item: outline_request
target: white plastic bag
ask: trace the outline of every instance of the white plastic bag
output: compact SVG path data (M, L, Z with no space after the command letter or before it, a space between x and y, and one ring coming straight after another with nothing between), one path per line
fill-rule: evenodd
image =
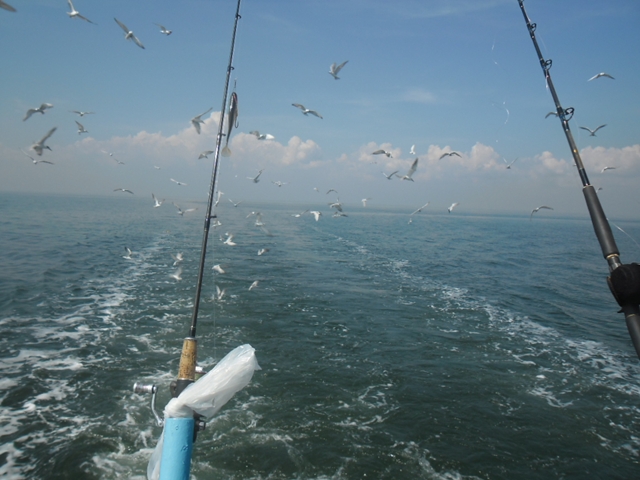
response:
M171 399L164 409L165 418L189 418L195 412L209 419L218 412L235 394L249 383L255 370L259 370L254 348L249 343L236 348L225 356L213 369L197 381L186 387L177 398ZM147 479L155 480L159 478L164 430L150 459L147 470Z

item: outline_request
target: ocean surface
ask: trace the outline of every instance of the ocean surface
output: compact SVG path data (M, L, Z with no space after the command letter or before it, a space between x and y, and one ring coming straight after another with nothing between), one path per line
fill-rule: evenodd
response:
M223 200L217 213L222 224L211 231L198 328L198 362L207 369L238 345L252 344L262 370L201 431L194 446L193 479L533 479L638 478L640 474L640 364L629 338L623 318L606 285L607 270L589 220L539 212L533 216L477 216L424 210L409 224L406 210L351 207L347 217L333 218L326 204L317 223L311 215L292 216L313 205L233 205ZM156 383L160 411L169 399L169 384L176 376L181 347L190 323L204 223L205 203L187 205L199 210L180 216L169 202L156 209L150 199L121 193L108 197L47 196L2 193L0 197L0 247L3 253L0 274L0 477L10 479L142 479L160 433L150 409L150 397L133 393L133 382ZM640 222L616 222L630 237L614 229L624 263L640 260ZM234 235L235 246L223 244L227 232ZM176 267L172 255L181 252L185 259ZM258 226L253 212L260 212L264 229ZM219 263L226 273L214 273L212 265ZM182 281L170 276L182 267ZM226 294L215 300L216 285ZM125 246L134 252L127 260Z

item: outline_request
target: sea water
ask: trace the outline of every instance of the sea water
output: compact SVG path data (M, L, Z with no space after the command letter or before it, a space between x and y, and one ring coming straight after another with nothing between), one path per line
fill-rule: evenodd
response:
M386 479L637 478L640 473L640 366L622 316L606 285L607 269L588 218L560 218L556 215L478 216L424 210L410 222L406 209L351 208L347 217L334 218L326 205L317 223L309 213L295 217L306 205L225 205L215 212L222 225L211 229L197 329L199 363L207 369L241 343L253 345L261 370L208 424L193 446L192 477L199 479ZM176 376L182 340L189 333L203 233L205 205L181 217L171 205L153 208L153 202L126 195L110 197L45 196L2 193L0 197L0 247L3 253L0 275L0 477L11 479L142 479L161 430L156 424L147 397L132 392L137 381L159 385L158 409L170 399L169 384ZM640 223L616 222L630 237L614 230L625 263L639 260ZM185 258L178 266L172 256L180 252ZM231 234L235 247L222 243ZM171 277L181 267L181 281ZM218 263L226 273L211 270ZM226 293L217 299L216 286Z

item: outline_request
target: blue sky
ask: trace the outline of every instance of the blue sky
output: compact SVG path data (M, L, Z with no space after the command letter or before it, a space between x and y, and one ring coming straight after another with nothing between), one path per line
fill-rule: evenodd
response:
M327 205L326 190L336 189L345 207L362 208L361 198L370 198L369 206L419 207L428 201L433 211L443 211L455 201L465 213L528 213L541 204L553 206L555 215L587 215L579 180L559 120L544 115L555 109L516 0L322 0L296 1L243 0L233 75L239 100L239 128L231 133L232 157L221 159L219 188L235 201ZM207 200L212 162L198 157L199 152L214 149L236 4L235 0L119 1L75 0L75 8L97 25L69 18L66 0L7 0L18 12L0 11L0 40L5 45L0 80L0 191L124 195L113 188L126 188L150 200L152 194L170 200ZM563 106L577 109L570 125L589 175L610 218L638 219L637 185L640 178L640 101L639 90L640 3L635 0L566 0L559 2L528 0L525 4L545 57L553 60L551 75ZM413 182L385 179L382 172L405 174L415 157L420 161ZM29 147L53 127L58 127L40 158ZM133 30L146 49L126 40L114 17ZM188 121L211 107L200 135ZM26 111L47 101L55 107L23 121ZM321 113L324 119L304 115L290 103L300 103ZM330 63L348 61L336 81L328 73ZM260 141L248 133L253 130L274 135L274 140ZM578 126L594 127L606 124L594 138ZM586 81L603 70L616 78ZM24 153L55 163L34 165ZM392 158L370 154L381 147L392 152ZM90 133L78 135L75 120L80 121ZM174 31L169 37L161 34L156 22ZM446 151L458 151L462 157L438 158ZM263 168L260 184L248 180ZM69 110L95 111L81 118ZM518 159L510 170L504 163ZM180 187L170 177L188 184ZM115 163L109 152L125 164ZM408 154L414 144L417 155Z

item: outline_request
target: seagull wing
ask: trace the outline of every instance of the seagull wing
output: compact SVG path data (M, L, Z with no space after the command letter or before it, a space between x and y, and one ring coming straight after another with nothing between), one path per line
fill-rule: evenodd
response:
M16 9L3 1L0 1L0 8L7 10L7 11L16 12Z
M345 61L339 65L335 67L334 73L339 73L339 71L348 63L348 59L347 61ZM335 63L332 65L335 66Z
M114 16L114 19L116 22L127 35L130 31L126 26L116 18Z
M378 149L380 150L377 150L373 152L372 151L372 155L382 154L386 154L386 151L382 149Z
M417 157L411 166L407 174L407 177L411 177L415 172L417 168L418 163L418 159Z
M292 103L292 107L293 106L302 110L302 111L306 111L307 110L305 106L301 104L296 103Z
M309 113L321 119L323 118L319 113L313 110L308 110L307 113Z
M144 45L142 44L138 38L134 35L132 35L132 38L133 40L140 48L145 49Z
M38 144L43 145L46 140L56 131L57 127L53 127L38 143Z
M592 130L586 127L580 126L579 128L590 132L590 134L592 134L596 131L594 130Z
M31 115L37 111L37 109L31 108L27 111L27 112L24 118L23 117L23 121L25 121L31 117Z
M600 129L606 126L606 124L604 124L597 127L597 128L593 130L593 133L597 132Z

